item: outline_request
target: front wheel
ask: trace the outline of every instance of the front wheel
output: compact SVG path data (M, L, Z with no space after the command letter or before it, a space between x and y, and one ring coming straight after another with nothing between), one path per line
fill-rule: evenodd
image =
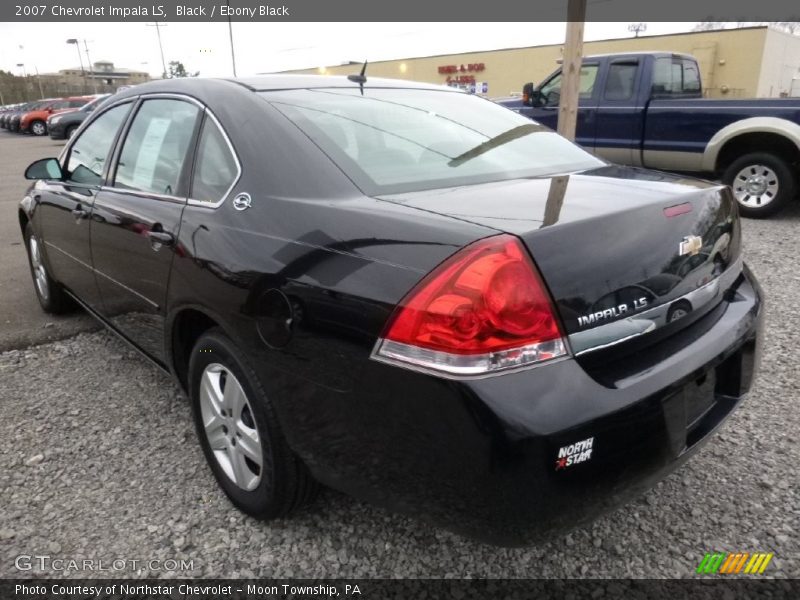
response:
M47 270L43 255L41 242L34 233L32 225L28 222L24 234L29 261L29 265L34 284L34 288L39 302L44 311L51 314L62 314L72 309L74 305L59 283L52 279Z
M305 466L288 446L273 407L256 374L242 359L242 353L228 336L218 329L212 329L199 339L192 353L189 366L189 391L192 402L195 424L206 459L219 484L234 505L251 516L263 519L282 517L312 499L318 487Z
M31 124L30 129L33 134L37 136L42 136L47 133L47 129L46 124L42 121L37 120Z
M754 152L742 156L731 163L723 174L723 182L730 186L739 205L740 213L744 216L754 218L763 218L776 213L795 196L796 180L790 164L779 156L765 152Z

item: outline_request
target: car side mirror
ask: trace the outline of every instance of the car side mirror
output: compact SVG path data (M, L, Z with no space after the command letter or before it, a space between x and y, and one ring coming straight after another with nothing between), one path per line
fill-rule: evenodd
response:
M26 179L31 180L53 179L58 180L63 180L63 172L57 159L53 158L44 158L36 161L29 165L26 170L24 175Z

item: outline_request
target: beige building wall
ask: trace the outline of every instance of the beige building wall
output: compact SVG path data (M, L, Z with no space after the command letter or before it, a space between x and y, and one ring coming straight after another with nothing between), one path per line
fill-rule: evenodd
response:
M783 56L784 64L788 65L780 76L783 80L791 66L800 67L800 59L795 56L795 46L800 47L800 38L784 39L788 35L761 27L588 42L584 46L584 55L618 52L663 51L693 54L699 60L704 87L709 97L750 97L769 94L769 86L778 87L776 74L764 75L765 45L769 48L770 56ZM474 75L477 82L488 82L488 97L500 97L519 93L524 83L531 81L538 83L558 67L557 61L562 57L562 45L547 45L459 54L395 60L370 63L368 70L369 75L444 84L447 76L438 72L440 66L484 63L485 71L464 74ZM296 73L317 73L342 75L359 71L358 65L340 65L290 71Z
M757 92L758 97L779 97L783 94L791 95L793 80L800 78L800 36L793 35L770 29L767 35ZM800 94L795 82L795 94Z

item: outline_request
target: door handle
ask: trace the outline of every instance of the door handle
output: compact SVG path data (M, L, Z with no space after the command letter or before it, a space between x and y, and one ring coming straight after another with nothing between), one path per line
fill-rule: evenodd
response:
M174 236L168 232L160 231L155 231L151 230L146 233L151 242L171 246L174 242Z

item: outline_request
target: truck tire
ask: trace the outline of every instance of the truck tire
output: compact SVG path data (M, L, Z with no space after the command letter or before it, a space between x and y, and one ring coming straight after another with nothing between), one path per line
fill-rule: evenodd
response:
M789 163L783 158L768 152L754 152L743 155L731 163L725 171L722 178L723 182L730 186L737 201L741 215L752 218L763 218L775 214L793 198L796 190L796 178Z

